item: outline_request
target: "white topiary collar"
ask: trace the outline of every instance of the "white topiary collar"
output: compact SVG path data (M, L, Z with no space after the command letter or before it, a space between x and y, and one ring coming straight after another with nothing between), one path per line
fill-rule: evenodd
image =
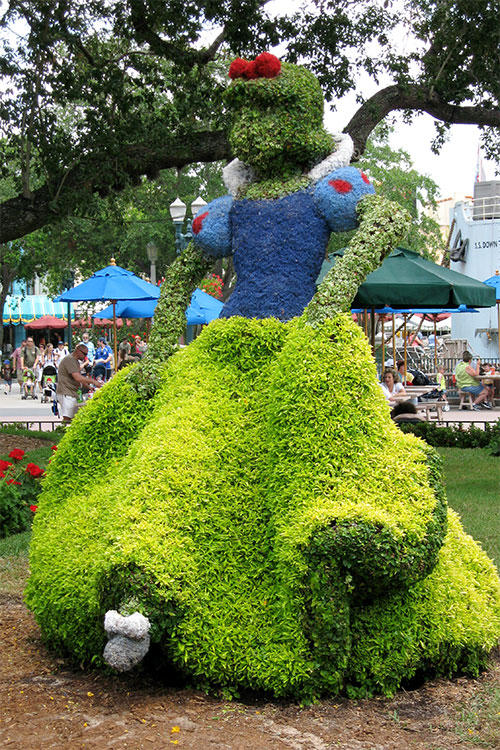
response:
M354 147L351 137L348 134L342 133L332 135L338 145L337 149L331 154L311 169L307 175L314 183L336 169L349 165L353 153ZM238 159L233 159L223 170L223 181L229 193L236 197L241 188L255 181L255 175L253 169Z

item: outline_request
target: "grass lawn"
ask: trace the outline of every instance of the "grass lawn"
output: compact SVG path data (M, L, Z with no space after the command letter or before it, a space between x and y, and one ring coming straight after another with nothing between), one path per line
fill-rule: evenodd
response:
M475 448L471 449L439 448L439 453L444 457L444 478L449 506L460 515L465 529L474 539L481 542L484 549L500 569L500 458L489 455L488 449Z

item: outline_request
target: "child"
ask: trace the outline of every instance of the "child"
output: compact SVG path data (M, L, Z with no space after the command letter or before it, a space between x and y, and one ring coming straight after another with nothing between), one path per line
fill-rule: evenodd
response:
M494 398L494 380L482 378L482 385L488 389L488 394L487 401L484 402L484 406L491 407L493 406ZM482 363L481 369L484 375L494 374L494 371L492 367L489 363Z
M11 364L9 360L5 360L3 364L1 373L4 381L4 391L5 395L11 392L12 388L12 368Z
M439 400L445 402L443 406L443 411L450 411L450 406L447 400L446 388L445 369L443 365L439 365L437 369L436 381L438 385L437 389L439 392Z
M23 380L24 398L26 399L29 395L33 398L35 397L34 390L35 378L33 370L25 368L23 375Z

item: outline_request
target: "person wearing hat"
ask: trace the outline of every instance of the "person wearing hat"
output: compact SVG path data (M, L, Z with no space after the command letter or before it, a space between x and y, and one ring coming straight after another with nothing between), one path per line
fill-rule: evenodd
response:
M112 349L107 345L105 337L99 337L97 349L95 351L94 367L95 366L100 364L105 366L105 380L107 381L111 377L112 367Z
M72 420L81 404L78 403L78 391L81 386L88 386L93 385L98 388L104 384L92 377L85 376L81 372L81 365L87 357L88 353L88 347L84 342L80 342L76 346L71 354L66 355L59 363L57 384L56 391L57 399L61 409L63 424L68 425Z

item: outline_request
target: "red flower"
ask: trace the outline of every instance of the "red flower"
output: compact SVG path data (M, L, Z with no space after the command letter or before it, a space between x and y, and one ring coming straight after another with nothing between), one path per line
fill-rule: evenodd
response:
M33 463L28 463L26 467L26 472L30 474L32 476L36 478L41 476L44 474L44 470L40 467Z
M54 451L55 451L59 448L58 447L57 445L53 445L52 447L51 445L51 450Z
M255 67L258 77L272 78L277 76L281 70L281 64L279 59L274 55L264 51L255 58Z
M249 63L245 60L241 58L237 58L232 61L229 70L229 77L233 79L237 78L242 77Z
M13 479L10 479L6 480L6 483L10 485L21 485L21 482L17 481Z
M5 471L8 467L13 465L12 462L9 462L4 460L0 460L0 471Z
M21 460L24 456L25 455L25 451L20 449L14 449L9 453L9 457L12 458L17 461Z
M229 73L230 79L242 78L249 80L259 78L274 78L281 72L281 64L278 58L270 53L264 52L259 55L252 61L248 61L241 58L237 58L231 62Z
M37 511L37 507L39 506L35 505L30 505L29 507L32 512L35 513Z
M5 473L4 472L0 470L0 476L1 478L5 477Z

